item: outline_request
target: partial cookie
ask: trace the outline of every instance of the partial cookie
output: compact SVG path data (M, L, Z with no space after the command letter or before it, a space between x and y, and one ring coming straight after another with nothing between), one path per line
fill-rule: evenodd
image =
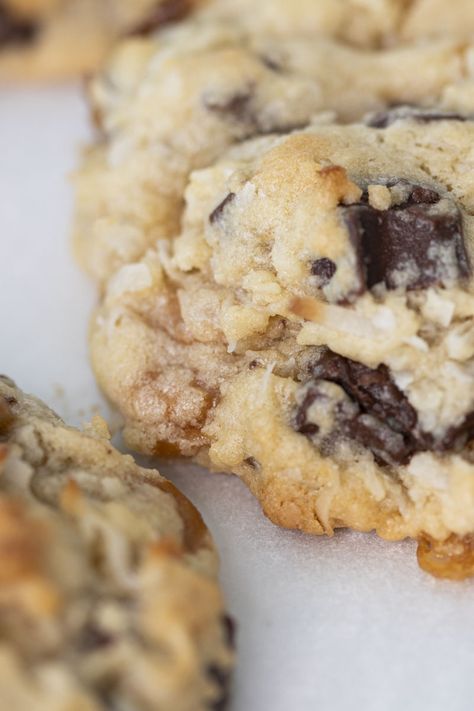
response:
M135 264L124 266L109 283L105 300L92 325L91 343L95 370L103 389L126 417L125 434L131 447L152 453L171 447L212 467L240 475L260 500L267 515L281 525L320 534L345 526L377 532L390 540L409 536L445 542L453 534L464 540L474 532L474 302L472 273L474 224L474 121L450 112L406 107L369 116L366 125L318 126L286 136L265 137L242 144L209 169L193 173L186 192L186 208L180 234Z
M382 51L363 50L316 36L294 32L279 38L265 32L250 32L247 14L237 22L204 22L200 16L151 38L124 42L114 54L103 74L91 86L91 109L100 130L96 144L86 153L84 163L76 178L77 210L74 233L77 256L84 267L101 282L115 272L121 265L139 259L158 238L171 236L177 232L184 202L184 191L190 171L210 164L234 143L250 137L307 126L319 112L335 112L340 120L347 121L392 104L407 103L431 105L437 96L440 103L452 107L469 104L474 110L469 47L452 39ZM452 91L451 87L466 86L470 89Z
M130 457L119 454L110 444L99 421L85 433L67 427L41 402L20 392L8 378L0 377L0 674L0 707L17 711L101 711L107 709L126 709L132 711L205 711L224 708L232 662L232 624L226 614L216 580L216 555L208 532L200 516L189 501L155 471L139 468Z
M180 20L193 9L200 0L0 0L0 82L22 79L62 79L98 69L107 52L118 37L127 34L147 34L167 24Z
M398 31L398 41L407 41L423 39L429 37L455 37L462 39L471 40L474 33L474 6L471 0L454 0L454 2L446 2L446 0L415 0L407 3L407 10L403 15Z

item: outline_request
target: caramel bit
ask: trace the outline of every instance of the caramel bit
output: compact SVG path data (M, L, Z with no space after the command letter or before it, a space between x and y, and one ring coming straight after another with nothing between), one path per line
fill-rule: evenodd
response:
M79 486L74 479L70 479L60 493L60 505L63 510L70 515L73 516L77 515L82 501L82 494Z
M180 450L177 444L169 442L163 441L158 441L155 445L153 452L154 456L165 458L174 458L180 456Z
M174 540L169 538L165 538L152 544L149 548L149 555L150 559L172 558L180 559L183 555L183 550L179 544Z
M1 467L2 465L6 460L8 455L8 451L9 451L7 446L3 444L0 444L0 472L2 471Z
M289 306L290 312L302 319L312 321L317 321L320 316L323 306L314 299L307 297L295 297L291 302Z
M13 499L2 497L0 501L0 581L2 585L8 584L35 574L39 572L43 546L47 541L47 531L42 523L30 517L22 503Z
M187 551L194 553L204 544L207 536L207 529L201 516L197 510L189 500L170 482L164 480L158 482L157 485L161 490L172 495L175 499L178 510L184 522L184 545Z
M6 398L0 398L0 435L5 434L9 431L14 422L15 417L10 405Z
M453 534L444 542L436 541L426 536L419 540L417 555L419 566L426 572L438 578L454 580L462 580L474 576L474 533L462 538Z

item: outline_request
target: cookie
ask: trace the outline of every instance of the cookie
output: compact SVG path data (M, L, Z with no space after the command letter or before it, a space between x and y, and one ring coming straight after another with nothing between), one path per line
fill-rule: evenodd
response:
M0 0L0 82L45 79L64 79L97 69L115 40L120 36L130 34L143 35L181 19L197 4L197 0Z
M468 117L440 110L405 107L370 115L363 124L315 126L286 135L262 137L240 144L210 167L190 175L181 232L136 263L124 266L109 282L105 298L93 322L91 339L94 367L101 385L126 418L125 438L133 448L154 454L166 446L216 469L238 474L258 497L266 514L277 524L317 534L330 534L339 527L376 532L387 539L422 538L432 555L434 542L451 544L465 549L474 531L474 386L473 291L474 181L470 167L474 157L474 122Z
M254 136L304 127L322 112L334 112L340 121L350 121L394 103L432 104L436 96L439 103L456 109L461 103L473 106L469 46L450 39L380 51L361 49L312 34L290 34L279 36L246 28L247 14L238 21L206 21L199 15L153 37L124 41L90 89L92 113L99 127L98 141L88 150L76 179L77 205L74 238L78 260L99 281L109 278L121 265L139 259L158 238L171 237L179 228L185 187L190 171L213 163L231 144Z
M108 442L105 424L99 419L84 432L66 427L59 418L39 401L20 392L10 380L0 376L0 621L2 632L0 647L0 707L24 711L99 711L105 709L204 711L224 708L232 662L232 623L226 614L216 579L216 554L204 522L189 501L155 471L139 468L130 457L119 454Z

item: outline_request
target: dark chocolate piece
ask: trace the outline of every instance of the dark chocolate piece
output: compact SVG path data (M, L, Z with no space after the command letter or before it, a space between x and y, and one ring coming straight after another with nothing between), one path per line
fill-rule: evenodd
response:
M210 711L224 711L228 705L230 694L230 690L232 674L228 669L224 670L220 667L216 665L210 665L207 669L207 674L215 681L219 688L220 692L219 697L214 701L210 707ZM226 642L230 649L235 649L235 621L228 615L223 615L221 619L223 627Z
M325 347L309 368L310 380L304 400L296 410L294 424L296 430L314 440L319 437L319 426L308 417L310 408L321 395L321 383L331 382L340 386L353 403L358 407L354 410L347 406L337 406L334 420L334 428L329 445L341 438L352 439L371 451L379 464L408 464L415 452L430 451L461 451L474 437L474 412L468 413L460 425L450 428L441 439L435 439L433 435L422 431L418 426L418 418L415 410L390 377L390 372L384 364L373 370L362 364L339 355ZM323 454L326 442L317 442Z
M90 622L85 625L81 632L78 644L82 651L93 652L108 646L112 644L114 640L110 634L101 630L94 622Z
M392 429L401 433L409 433L417 424L417 414L406 397L398 388L392 380L388 369L385 365L381 365L376 369L372 369L362 364L339 355L326 348L320 355L319 359L311 367L311 376L316 380L321 379L336 383L341 386L348 395L359 404L363 412L380 417L389 424Z
M156 7L148 14L146 18L127 33L130 36L146 36L152 33L162 27L179 21L185 18L190 12L192 8L192 0L166 0L163 2L158 3Z
M246 87L234 94L221 99L209 96L205 96L203 100L205 106L208 110L221 115L224 117L233 119L240 123L251 124L252 126L257 122L251 110L250 104L254 93L253 87Z
M373 128L384 129L390 126L398 120L413 120L419 123L428 123L447 120L452 121L466 121L467 118L455 112L446 112L430 110L424 110L421 108L409 106L398 106L376 113L369 118L366 123L368 126Z
M281 72L283 68L281 64L274 58L267 55L259 55L263 65L272 71L277 73Z
M461 215L456 207L443 211L436 207L441 198L434 190L420 186L413 185L405 202L385 210L378 210L369 205L365 195L360 203L342 208L350 239L357 256L359 285L355 295L382 283L389 289L403 287L410 290L426 288L430 286L445 286L449 283L470 276L470 267L463 239Z
M311 265L311 274L317 277L318 285L319 288L326 286L329 283L336 272L337 268L336 264L330 258L319 258L321 259L314 260Z
M417 448L414 432L417 425L417 414L406 397L393 382L386 366L381 364L377 369L372 369L362 364L339 355L328 349L323 349L319 354L318 359L310 365L311 382L315 384L310 387L303 402L298 408L295 418L295 429L311 438L318 434L318 427L307 418L309 409L319 395L317 383L328 382L337 384L357 407L339 406L336 411L333 438L342 437L353 439L371 451L379 464L407 464Z
M30 20L16 16L6 7L4 3L0 1L0 48L15 45L26 45L32 43L35 39L39 30L38 24L32 20Z
M210 223L213 224L220 219L227 205L231 203L236 197L235 193L231 192L226 197L213 211L210 215L209 218Z

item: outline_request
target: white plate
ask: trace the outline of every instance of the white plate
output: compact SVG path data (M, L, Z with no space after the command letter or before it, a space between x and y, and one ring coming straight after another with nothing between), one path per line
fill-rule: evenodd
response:
M388 544L372 536L343 532L330 540L310 537L277 529L264 518L256 502L237 479L204 473L195 467L168 463L161 466L201 509L216 538L222 559L222 579L232 612L238 620L240 661L235 683L233 711L400 711L471 711L474 704L474 583L437 582L417 569L414 543ZM87 321L94 302L94 288L73 264L68 239L72 195L65 176L74 166L78 143L87 136L87 117L78 88L0 90L0 370L14 377L23 388L42 397L70 422L76 424L87 419L95 408L106 414L88 364L86 342Z

